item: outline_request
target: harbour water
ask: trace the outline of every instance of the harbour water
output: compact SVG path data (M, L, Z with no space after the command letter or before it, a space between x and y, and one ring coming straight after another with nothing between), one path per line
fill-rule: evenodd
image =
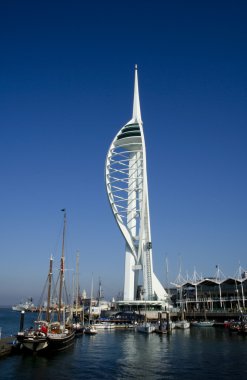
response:
M27 380L31 379L42 380L66 379L70 378L74 380L85 378L86 379L162 379L177 380L231 379L235 378L239 380L247 379L247 336L231 335L226 329L217 327L203 328L192 327L187 330L175 330L169 335L159 335L155 334L145 335L131 330L117 331L119 330L101 331L95 336L82 336L76 339L73 347L64 352L57 353L48 357L25 355L14 355L0 359L0 379L6 379ZM0 309L0 327L2 327L2 336L15 334L19 327L20 314L9 309ZM26 313L25 327L30 327L36 316L36 313Z

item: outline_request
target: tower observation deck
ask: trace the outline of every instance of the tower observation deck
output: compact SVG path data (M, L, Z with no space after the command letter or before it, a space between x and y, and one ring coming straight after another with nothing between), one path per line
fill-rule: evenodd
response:
M134 95L133 106L133 112L131 120L121 128L111 143L106 159L105 172L106 189L112 212L125 240L125 268L123 301L130 302L140 300L145 301L164 301L168 300L168 295L153 271L152 245L150 225L147 172L146 161L146 152L140 106L137 65L135 67Z

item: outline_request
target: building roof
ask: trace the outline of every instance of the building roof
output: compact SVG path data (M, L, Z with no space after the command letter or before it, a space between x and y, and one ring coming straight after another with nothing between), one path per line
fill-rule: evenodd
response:
M247 277L241 278L234 278L231 277L223 279L211 278L205 278L194 281L186 281L179 284L173 284L177 287L193 287L201 285L208 286L213 286L225 284L226 285L236 285L247 282Z

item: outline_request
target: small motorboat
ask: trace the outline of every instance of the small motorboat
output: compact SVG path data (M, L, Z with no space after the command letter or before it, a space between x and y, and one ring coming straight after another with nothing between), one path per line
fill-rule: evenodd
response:
M214 321L194 321L190 323L192 325L190 326L197 327L213 327L214 323Z

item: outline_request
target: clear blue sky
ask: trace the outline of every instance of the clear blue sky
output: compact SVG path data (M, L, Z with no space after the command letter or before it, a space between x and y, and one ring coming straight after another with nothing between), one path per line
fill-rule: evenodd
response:
M183 276L192 275L194 269L206 276L214 276L216 264L228 276L233 276L239 265L247 269L247 145L247 22L247 1L164 1L160 0L78 1L26 1L8 0L0 2L0 181L0 304L11 304L31 295L37 302L47 276L49 255L53 253L56 267L60 253L59 235L62 223L61 208L67 208L68 228L66 248L68 268L75 269L76 251L80 251L80 286L89 292L92 271L94 275L95 289L100 276L106 297L116 296L123 286L124 258L124 241L113 218L106 195L104 179L104 164L109 145L120 128L132 117L134 65L138 64L141 107L146 141L154 269L161 282L166 282L165 258L168 258L170 282L175 280L181 263Z

